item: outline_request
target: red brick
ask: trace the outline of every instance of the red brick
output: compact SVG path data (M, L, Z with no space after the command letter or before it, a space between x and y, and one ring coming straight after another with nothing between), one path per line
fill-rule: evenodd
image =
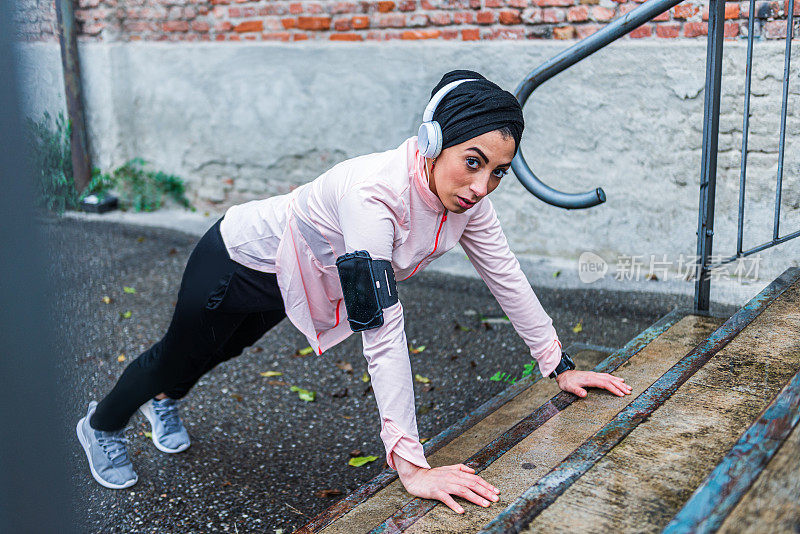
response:
M689 3L683 3L685 4L680 4L672 8L672 12L673 18L678 19L689 19L693 17L700 12L700 7Z
M476 19L478 24L493 24L496 20L495 12L491 11L478 11Z
M460 32L461 31L454 29L443 29L442 32L442 38L446 40L450 40L459 38Z
M686 22L684 25L684 37L694 37L703 36L708 34L708 24L701 22Z
M368 28L370 24L369 17L365 16L356 16L351 18L352 24L352 29L363 29Z
M506 0L506 4L510 7L523 8L525 8L529 6L529 0Z
M294 41L306 40L310 39L308 35L304 33L294 33L293 32L292 37Z
M561 40L572 39L575 35L575 31L574 27L570 26L563 27L558 27L553 29L553 38Z
M548 23L555 23L564 22L566 19L566 14L563 9L549 8L544 8L541 12L541 21Z
M306 13L315 14L320 14L325 13L325 9L321 3L315 3L305 3L304 8Z
M163 22L162 26L164 31L171 32L183 32L188 31L189 27L188 22L184 21L176 20L171 21L167 21Z
M297 27L297 20L293 18L285 18L280 20L284 29L291 29Z
M262 39L265 40L290 41L292 35L288 32L271 32L262 34Z
M669 21L670 19L670 11L666 11L653 18L652 21L656 22L665 21Z
M482 7L481 4L481 0L469 0L469 7L472 9L479 9Z
M521 19L519 11L512 11L500 11L499 16L499 23L506 25L521 24Z
M724 26L724 38L734 38L738 36L740 32L740 27L738 22L733 21L729 22L726 22Z
M316 17L300 16L297 20L297 28L304 30L314 30L318 31L323 30L329 30L331 22L331 17L326 16Z
M379 16L377 22L378 27L382 28L393 27L404 27L406 18L404 14L396 13Z
M216 34L215 36L215 40L218 41L224 41L225 39L225 35L223 34Z
M617 11L617 16L621 16L630 12L637 8L639 5L633 2L629 2L620 5Z
M800 16L800 1L794 0L794 4L793 15L796 16ZM790 4L790 0L785 0L784 5L784 9L783 7L784 14L788 15ZM794 38L795 39L799 38L795 31Z
M356 4L349 2L332 2L329 7L328 12L332 14L337 14L352 13L356 11Z
M411 11L415 11L417 8L416 0L401 0L398 6L398 10L404 12Z
M588 20L589 12L588 7L584 6L575 6L569 8L567 14L567 20L574 22L579 22Z
M407 30L402 32L401 37L404 40L433 39L438 38L441 34L441 30Z
M228 31L232 30L233 26L229 21L223 21L216 23L214 27L214 30L218 32L223 31Z
M201 32L207 32L211 29L209 23L205 21L196 20L192 22L191 26L194 31Z
M452 15L447 12L437 12L428 14L429 19L431 24L440 26L447 25L452 23Z
M489 8L496 8L503 7L503 0L484 0L484 7Z
M453 19L454 23L459 24L470 24L474 23L474 13L470 11L466 11L462 12L457 12L453 13Z
M600 6L594 6L592 9L592 16L593 20L600 21L610 21L614 16L614 10L612 9Z
M535 5L542 7L547 7L551 6L556 7L562 7L571 6L575 4L575 0L535 0Z
M336 33L330 35L330 41L363 41L363 36L359 34L353 33Z
M292 14L299 14L303 12L303 9L302 4L298 3L293 3L289 5L289 13Z
M767 39L785 39L786 37L787 24L786 21L769 21L764 24L764 33Z
M664 38L675 38L679 37L681 25L676 23L677 24L660 24L656 25L656 33L657 37Z
M632 38L639 38L650 37L652 34L652 28L650 24L645 24L631 31L628 35Z
M406 17L406 26L411 27L424 27L429 26L430 22L427 14L421 13L411 14Z
M466 41L473 40L479 40L479 30L476 28L472 28L468 29L463 29L461 32L462 36L462 40Z
M393 1L387 0L382 0L377 3L378 12L382 13L386 13L394 10L395 4Z
M525 38L525 28L494 28L491 32L487 37L491 39L504 40L519 40Z
M584 24L576 26L575 25L576 35L578 39L582 39L587 37L597 32L602 26L594 24Z

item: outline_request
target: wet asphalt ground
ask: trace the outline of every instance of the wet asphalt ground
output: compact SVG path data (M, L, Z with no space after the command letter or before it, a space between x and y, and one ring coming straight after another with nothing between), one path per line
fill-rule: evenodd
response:
M308 346L304 337L286 318L242 355L217 367L203 378L182 403L182 416L193 442L186 452L170 455L159 452L143 433L150 430L143 416L135 414L127 431L131 456L139 476L138 484L127 490L108 490L95 483L73 428L91 399L100 400L111 388L125 366L164 334L172 313L184 266L198 238L174 231L52 217L42 221L51 240L51 275L58 290L54 295L53 312L58 328L62 371L67 391L65 431L73 440L68 442L76 511L80 532L257 532L292 531L384 469L378 410L369 385L361 379L367 369L357 334L321 355L295 356L297 350ZM502 309L481 280L426 271L397 286L404 306L407 338L414 348L424 345L424 351L410 354L413 372L430 379L430 384L415 382L419 436L432 437L509 385L489 378L499 371L517 377L531 358L528 349L509 323L491 321L487 329L481 318L502 318ZM692 306L686 297L587 290L556 290L533 287L566 347L577 341L616 349L678 305ZM352 454L379 456L377 460L360 467L347 465ZM315 402L300 401L291 384L316 392ZM265 371L281 371L281 376L263 377ZM574 333L573 327L580 322L583 330Z

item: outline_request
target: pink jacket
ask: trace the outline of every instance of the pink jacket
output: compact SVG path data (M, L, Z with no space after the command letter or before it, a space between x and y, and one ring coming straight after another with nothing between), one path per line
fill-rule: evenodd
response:
M251 268L276 274L289 319L307 338L318 355L351 335L335 261L338 256L356 250L367 250L372 258L391 260L397 282L408 279L459 242L538 363L541 373L546 377L561 360L561 345L551 320L542 307L508 245L488 196L463 213L448 212L429 187L425 166L414 135L392 150L357 157L341 162L314 180L286 194L229 207L221 224L221 233L232 260ZM419 466L429 468L417 433L413 385L401 301L384 310L384 325L362 332L363 348L381 418L381 437L385 446L388 466L395 469L391 451ZM402 289L397 288L402 302Z

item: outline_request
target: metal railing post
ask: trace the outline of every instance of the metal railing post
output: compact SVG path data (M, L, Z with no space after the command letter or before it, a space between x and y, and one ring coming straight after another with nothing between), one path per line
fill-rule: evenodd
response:
M716 174L718 145L721 77L723 46L724 14L725 0L710 0L709 12L703 130L701 165L700 194L697 239L697 258L694 307L695 312L708 312L710 305L710 291L709 258L712 252L714 219Z

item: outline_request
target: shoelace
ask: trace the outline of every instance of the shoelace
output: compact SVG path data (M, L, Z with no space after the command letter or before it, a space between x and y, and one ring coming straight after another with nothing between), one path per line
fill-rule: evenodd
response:
M164 426L165 434L170 434L179 431L181 428L181 424L176 407L176 403L172 402L164 404L154 400L152 404L154 412L162 422Z
M101 447L104 453L112 464L116 466L120 466L129 462L127 455L127 451L126 444L130 442L123 436L121 431L117 433L103 432L98 432L97 442Z

